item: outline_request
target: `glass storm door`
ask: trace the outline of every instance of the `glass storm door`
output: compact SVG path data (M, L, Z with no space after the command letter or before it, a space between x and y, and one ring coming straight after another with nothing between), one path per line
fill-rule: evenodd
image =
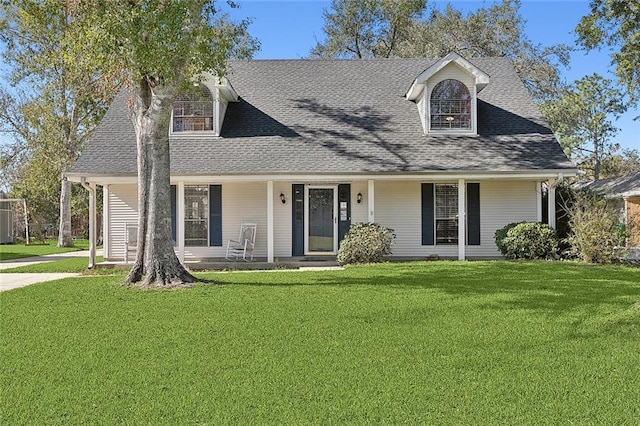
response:
M336 221L337 192L335 187L308 187L307 219L307 237L306 241L307 245L306 249L306 253L331 254L337 252L337 219Z

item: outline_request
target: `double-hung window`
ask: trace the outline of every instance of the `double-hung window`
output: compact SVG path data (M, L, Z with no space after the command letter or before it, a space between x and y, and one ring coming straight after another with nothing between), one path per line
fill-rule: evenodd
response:
M458 184L435 184L435 228L436 244L458 244Z
M191 247L222 246L222 189L221 185L184 185L184 246ZM172 195L172 227L174 223L177 209L174 204L175 195ZM176 233L174 225L174 241Z
M459 188L457 183L425 183L421 184L422 236L422 245L444 245L451 244L456 246L459 242L459 221L461 216L466 218L466 242L461 242L470 245L481 245L480 226L480 183L468 182L466 186L466 215L460 215L459 208Z

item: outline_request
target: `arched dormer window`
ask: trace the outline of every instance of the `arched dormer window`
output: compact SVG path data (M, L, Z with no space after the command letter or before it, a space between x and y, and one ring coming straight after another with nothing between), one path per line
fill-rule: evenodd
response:
M472 130L471 103L471 96L467 87L460 81L453 79L448 79L440 82L436 85L431 93L430 102L430 130Z
M210 90L203 84L199 84L199 90L186 94L181 94L176 98L173 108L173 132L214 131L214 99Z

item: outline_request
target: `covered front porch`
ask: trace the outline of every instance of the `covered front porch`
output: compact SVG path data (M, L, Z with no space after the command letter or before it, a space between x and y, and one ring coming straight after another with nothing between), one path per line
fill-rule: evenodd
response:
M549 187L549 206L554 206L556 174L506 175L468 175L463 178L433 174L429 175L349 176L214 176L208 177L178 176L172 177L172 224L176 255L188 267L211 263L224 270L229 263L224 257L227 241L236 238L242 222L257 222L255 262L274 267L309 257L335 259L340 241L352 222L377 222L395 230L397 237L394 255L400 258L427 258L431 256L459 259L499 257L492 238L495 230L510 222L526 220L542 222L542 181ZM90 195L90 243L95 253L96 223L96 186L103 186L104 250L106 262L121 263L127 255L126 227L137 224L137 194L135 177L102 179L79 179ZM435 201L430 205L435 209L428 225L425 218L424 182L446 190L449 203L454 203L446 212L438 210L441 194L434 190ZM476 199L478 243L470 243L468 224L470 183L478 192ZM433 226L434 242L426 242L420 235ZM555 212L550 209L551 226L555 227ZM95 254L90 261L90 267L95 266Z

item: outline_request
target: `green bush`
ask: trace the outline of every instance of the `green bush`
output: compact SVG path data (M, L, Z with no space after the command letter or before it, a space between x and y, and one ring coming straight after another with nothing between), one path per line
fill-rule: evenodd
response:
M507 249L504 243L504 240L507 236L508 231L521 223L526 223L524 222L519 222L515 223L510 223L502 228L495 231L494 238L495 236L495 243L498 249L502 254L506 256Z
M571 252L581 260L591 263L610 263L622 254L622 249L625 245L626 235L625 228L614 208L608 200L594 194L585 192L578 195L573 207L570 212L570 219L571 233L567 239L571 246Z
M376 223L357 223L352 225L342 241L341 242L337 257L338 262L343 264L373 263L382 261L384 256L392 254L391 248L395 241L395 235L393 230L380 225Z
M522 222L515 224L510 224L501 229L496 232L496 244L505 257L511 259L544 259L553 257L557 253L558 244L556 234L554 230L545 224L534 222Z

